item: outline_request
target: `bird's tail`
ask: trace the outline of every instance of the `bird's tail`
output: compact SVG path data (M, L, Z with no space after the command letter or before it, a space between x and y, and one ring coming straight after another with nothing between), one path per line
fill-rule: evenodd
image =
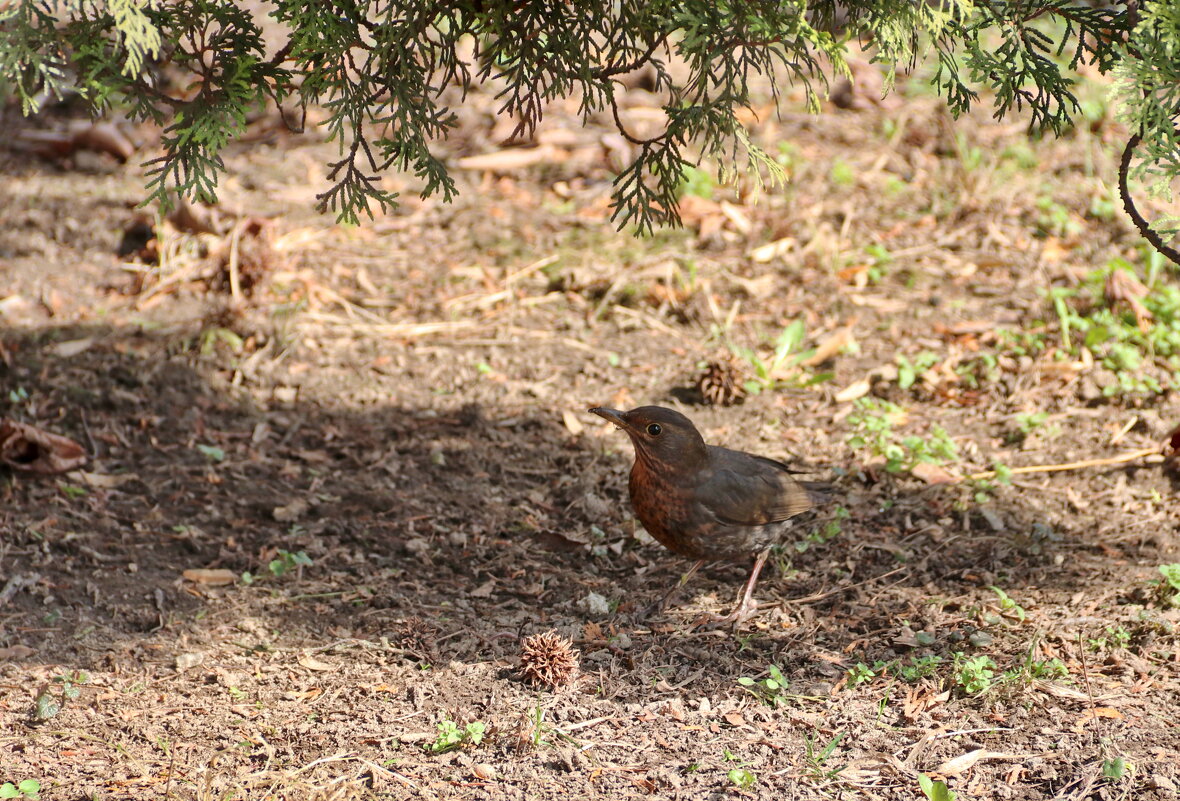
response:
M833 499L834 495L834 489L833 485L827 482L809 481L800 481L799 483L806 491L813 506L818 506L824 504Z

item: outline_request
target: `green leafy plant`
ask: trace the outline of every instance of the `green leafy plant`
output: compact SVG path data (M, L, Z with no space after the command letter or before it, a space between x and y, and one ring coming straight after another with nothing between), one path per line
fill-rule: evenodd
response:
M848 509L842 506L837 506L832 514L834 516L822 525L809 531L803 539L794 543L795 550L800 553L806 552L813 545L820 545L838 537L843 531L842 522L850 516Z
M909 665L897 664L893 669L894 673L904 681L912 683L935 674L943 661L943 657L936 654L931 654L922 656L911 655Z
M468 723L461 727L449 719L444 719L437 726L438 733L434 741L426 745L426 750L432 753L441 753L453 750L467 744L478 746L483 740L487 727L485 723L478 721Z
M893 431L893 425L907 419L904 410L892 403L872 398L860 398L855 403L856 411L848 416L848 421L854 432L848 436L847 443L854 449L866 449L873 455L885 458L885 469L890 472L902 472L910 470L919 463L941 464L959 459L957 447L944 429L937 425L931 426L927 437L909 436L898 438Z
M201 331L199 339L199 351L202 356L209 356L216 352L219 346L224 345L232 354L240 354L245 346L244 341L240 335L230 329L219 326L208 326Z
M929 801L955 801L957 795L948 788L943 780L933 780L925 774L918 774L918 780L919 788Z
M923 351L914 357L913 361L904 355L898 354L896 358L898 369L898 385L901 390L908 390L922 374L939 362L940 358L937 354L929 351Z
M1005 591L995 586L989 586L988 589L992 590L997 596L1000 606L1002 616L1015 618L1017 622L1022 623L1026 620L1026 614L1023 608L1007 595ZM999 619L994 622L1000 622Z
M1162 577L1156 584L1165 603L1171 606L1180 606L1180 563L1158 565L1158 570Z
M34 700L33 716L36 721L43 721L48 720L58 715L68 701L74 700L80 696L79 687L89 683L89 676L84 672L78 671L57 675L40 688Z
M1131 632L1121 625L1106 625L1103 634L1097 637L1088 638L1088 644L1091 650L1098 651L1107 651L1127 648L1131 641Z
M300 572L303 567L310 566L314 563L305 551L290 552L280 549L277 557L268 563L268 568L272 575L278 578L292 571Z
M1060 327L1062 347L1074 353L1083 345L1115 379L1104 383L1101 391L1105 397L1160 394L1177 383L1180 372L1180 287L1161 278L1159 268L1149 267L1145 276L1136 266L1121 258L1116 258L1089 273L1081 287L1053 287L1046 292Z
M821 748L817 749L817 742L811 735L807 735L805 742L805 766L804 770L813 780L824 781L832 779L840 772L841 768L832 768L827 766L828 761L843 738L845 732L838 732Z
M779 703L785 699L784 695L789 687L789 682L777 666L772 664L767 669L768 677L759 680L749 677L739 677L736 682L769 707L777 707Z
M1103 778L1111 782L1116 782L1124 778L1124 776L1133 771L1133 766L1120 756L1105 759L1102 764L1102 774Z
M26 779L14 784L11 782L6 782L0 785L0 799L28 799L28 801L38 801L41 786L39 781L32 779Z
M1070 674L1064 663L1059 658L1052 658L1047 660L1033 660L1029 663L1028 668L1029 675L1035 679L1045 679L1049 680L1066 678Z
M197 444L196 447L200 452L212 461L220 462L225 460L225 453L223 449L219 447L201 444Z
M955 683L966 695L974 695L990 689L995 677L996 665L990 657L983 655L968 657L960 653L955 653L954 670Z
M712 199L716 191L716 183L712 175L706 171L685 163L681 171L681 178L678 188L678 198L687 195L692 195L706 199Z
M743 767L730 769L726 775L728 780L736 787L740 789L748 789L758 782L756 774L747 768Z
M878 675L875 671L863 662L859 662L848 670L846 674L848 687L852 688L864 683L869 682ZM883 663L878 663L878 665L883 665Z
M1029 413L1020 413L1014 416L1015 429L1007 433L1007 441L1017 443L1022 442L1035 432L1043 429L1048 436L1055 436L1061 431L1056 427L1044 427L1049 416L1047 412L1038 411Z
M740 789L748 789L754 785L757 781L757 777L755 773L748 769L746 762L740 759L728 749L725 749L723 753L725 762L736 763L736 767L729 770L726 775L731 784Z
M830 374L811 375L799 364L813 354L814 350L800 351L801 346L806 339L806 328L802 320L797 320L784 327L773 343L773 349L769 357L764 359L756 349L737 347L733 348L735 354L749 364L754 377L743 383L747 393L754 394L784 386L806 386L830 379Z

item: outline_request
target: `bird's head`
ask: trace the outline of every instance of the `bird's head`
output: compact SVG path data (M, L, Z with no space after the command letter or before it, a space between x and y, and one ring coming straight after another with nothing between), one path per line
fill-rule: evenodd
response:
M658 406L642 406L626 412L597 406L588 410L613 423L627 433L635 448L637 460L650 464L657 463L673 469L691 470L696 468L706 459L707 451L703 438L689 419L678 411Z

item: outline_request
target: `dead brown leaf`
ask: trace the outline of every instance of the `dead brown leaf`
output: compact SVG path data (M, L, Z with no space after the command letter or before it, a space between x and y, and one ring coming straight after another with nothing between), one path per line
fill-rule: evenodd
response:
M0 461L15 470L46 475L66 472L85 464L88 458L82 446L68 438L47 432L38 428L6 418L0 418Z
M298 664L310 670L324 672L333 671L337 669L334 665L319 660L309 655L304 655L298 659Z
M969 770L982 760L1004 760L1018 758L1016 755L999 752L992 752L985 749L975 749L959 756L947 760L932 771L946 778L959 775Z
M183 571L182 575L184 579L200 584L215 586L233 584L237 579L237 575L234 571L227 569L196 568Z
M562 411L562 419L565 426L570 433L576 436L580 435L584 430L584 425L573 411L566 409Z
M1145 332L1149 329L1153 318L1151 313L1143 304L1140 299L1150 294L1150 290L1133 275L1125 270L1117 269L1111 272L1107 279L1104 290L1107 300L1113 305L1120 301L1126 302L1133 311L1140 331Z
M1079 733L1082 732L1089 723L1099 718L1105 718L1113 720L1120 720L1124 719L1123 714L1113 707L1093 707L1083 711L1074 727L1074 731Z
M913 466L910 471L913 476L922 480L928 484L954 483L960 478L943 467L932 463L921 462Z
M818 345L814 354L801 362L803 366L813 366L821 364L836 356L841 350L855 342L852 325L848 325L834 331Z
M23 645L18 644L0 649L0 662L9 661L28 658L35 654L35 650Z
M948 701L950 697L949 691L936 693L918 688L914 688L907 693L907 697L903 703L903 715L910 720L915 720L919 714L934 708Z

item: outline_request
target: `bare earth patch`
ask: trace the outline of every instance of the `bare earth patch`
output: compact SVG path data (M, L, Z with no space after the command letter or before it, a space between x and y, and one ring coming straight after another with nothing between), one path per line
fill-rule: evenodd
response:
M231 153L220 221L173 220L156 241L136 210L139 173L93 154L55 162L1 152L0 414L76 439L94 456L84 470L50 478L5 472L0 487L0 783L37 779L44 799L630 798L920 798L919 775L943 781L963 799L1178 798L1180 615L1158 566L1179 562L1176 482L1154 454L1180 419L1167 294L1180 277L1152 260L1113 203L1117 128L1106 111L1063 141L1028 142L1019 122L949 121L933 99L915 92L897 108L767 118L753 127L792 177L757 200L689 176L684 229L636 241L609 224L609 177L627 153L598 120L581 129L572 108L555 108L538 136L545 157L521 169L493 159L461 172L463 196L452 206L410 198L399 212L353 231L308 211L331 148L274 130ZM693 629L698 617L730 606L747 565L710 567L692 580L669 612L645 621L637 616L688 568L638 532L625 498L630 446L585 408L675 404L713 441L785 459L839 486L839 506L800 524L757 588L764 610L738 633ZM522 638L555 629L579 651L577 678L553 690L519 674ZM454 158L498 152L490 96L465 105L465 134L448 145ZM729 351L744 404L704 407L695 384L704 364ZM1113 463L968 481L974 473L1093 460ZM1154 290L1145 297L1121 277L1123 264ZM626 111L641 118L649 98L636 89Z

